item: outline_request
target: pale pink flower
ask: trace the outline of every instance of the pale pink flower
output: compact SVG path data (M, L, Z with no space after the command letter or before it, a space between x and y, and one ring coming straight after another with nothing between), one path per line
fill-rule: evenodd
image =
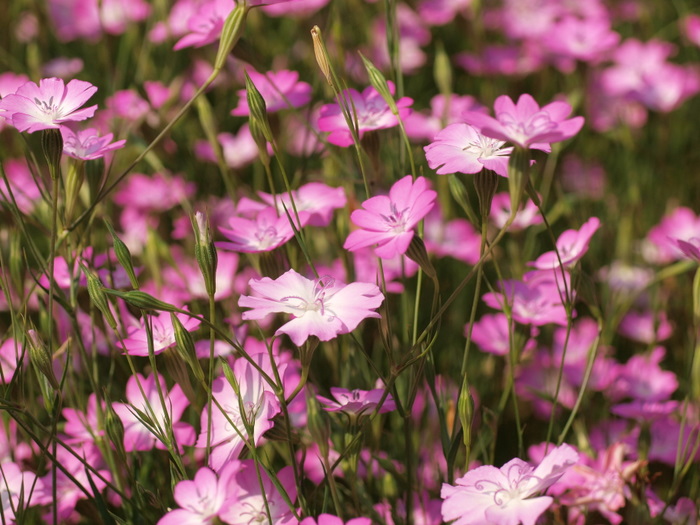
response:
M502 313L495 314L484 314L479 320L475 322L472 328L472 341L478 346L480 350L497 355L504 356L509 354L510 350L510 329L506 315ZM530 335L524 345L523 352L528 352L534 349L536 343L531 337L537 335L537 329L533 328L530 331ZM465 328L465 335L469 328L469 323Z
M76 58L58 57L43 64L42 69L42 76L47 77L57 77L65 79L74 77L82 71L84 67L84 63L82 59Z
M238 394L224 376L214 380L212 386L213 397L217 402L212 405L211 416L211 432L208 438L209 426L208 410L202 410L200 432L195 447L205 448L209 442L213 448L210 456L209 467L218 472L229 462L238 458L247 441L254 445L260 444L263 439L263 434L275 425L271 419L281 412L280 404L272 388L265 380L258 370L251 365L247 359L239 358L234 363L232 368L238 384ZM259 353L250 357L269 375L274 375L267 354ZM284 377L286 365L278 364L279 375ZM243 418L253 430L253 436L248 436Z
M645 259L650 262L658 264L666 264L686 257L686 253L679 244L678 240L689 242L695 238L700 238L700 217L696 215L694 211L686 207L678 207L662 219L659 224L651 228L643 244L642 251Z
M2 520L14 525L16 517L15 513L20 509L20 502L22 502L23 510L27 507L44 503L44 499L41 494L45 491L44 484L41 478L37 479L36 475L30 472L23 472L18 465L9 461L0 464L0 493L2 497L0 500L0 516L2 516Z
M104 157L107 153L115 150L124 147L126 140L120 140L115 142L111 142L113 138L112 132L100 137L98 130L91 128L74 131L67 126L61 126L61 132L63 137L64 153L71 157L83 160L91 160Z
M342 412L358 416L368 412L372 412L379 406L378 413L386 413L395 410L396 406L391 394L387 395L381 407L379 403L384 395L384 389L380 388L367 391L356 389L352 391L341 387L331 387L330 390L333 399L318 395L317 398L323 406L324 410L331 412Z
M161 212L172 208L195 194L196 186L193 182L186 181L181 175L172 175L162 172L149 175L132 172L113 197L115 203L128 209L135 209L147 212Z
M219 513L220 520L230 525L255 525L261 523L272 523L276 525L292 525L298 523L291 508L265 471L260 467L258 476L258 470L253 460L234 461L231 467L232 473L229 480L227 499ZM291 466L286 466L276 473L276 477L280 485L292 503L296 500L297 494L293 470Z
M576 135L583 125L584 121L582 116L566 119L573 109L568 103L561 101L551 102L541 108L530 94L524 94L519 97L516 105L508 96L503 95L497 98L494 104L495 118L478 112L465 112L464 117L466 123L476 127L483 135L512 143L521 147L550 151L550 143L564 141Z
M14 94L8 94L0 100L0 116L11 122L14 127L21 131L32 133L39 130L60 128L63 123L71 121L81 121L93 116L97 107L96 105L87 108L79 109L98 89L88 82L74 79L66 85L62 79L56 78L45 78L40 80L39 85L29 82L19 87Z
M151 327L151 331L153 348L153 353L157 355L166 349L175 345L175 333L170 314L166 313L161 314L145 316ZM149 356L149 336L142 318L139 326L131 330L126 338L120 342L125 354L137 356ZM200 324L199 320L187 315L178 313L176 316L184 326L185 330L190 331L196 330Z
M527 41L523 43L500 45L487 45L478 53L460 53L455 56L455 63L473 75L491 75L524 76L537 71L543 67L544 61L543 51L540 46L532 42Z
M538 269L544 270L558 268L561 266L568 268L578 261L588 251L588 247L593 234L597 231L600 226L600 221L597 217L592 217L577 230L570 229L563 232L557 240L556 244L557 250L547 252L539 256L537 260L528 264Z
M373 310L380 306L385 298L375 284L358 282L346 284L331 278L307 279L293 270L290 270L275 280L265 277L261 279L251 279L250 286L256 296L240 296L239 306L252 309L241 314L244 320L256 320L263 319L273 313L287 313L294 317L276 331L275 335L288 334L296 346L300 346L311 336L315 336L322 341L328 341L340 335L351 332L367 317L380 318L379 314Z
M543 223L543 219L537 206L528 197L518 211L514 220L509 227L509 231L514 232L526 229L531 226ZM494 225L499 229L504 227L510 217L511 211L511 202L510 195L506 192L498 193L493 197L490 214L490 218Z
M290 108L297 108L305 105L311 100L311 85L305 82L299 81L299 73L295 71L284 70L261 73L249 69L248 74L251 80L264 99L267 113L271 113ZM230 113L235 116L249 116L249 111L246 90L244 89L237 92L239 98L237 106Z
M472 470L457 480L455 486L443 484L441 494L443 499L442 516L445 521L456 520L453 525L480 525L486 523L501 525L534 525L538 518L554 502L551 496L536 496L558 480L564 473L578 461L578 453L568 445L564 444L551 450L536 468L517 458L510 461L499 469L493 466L483 466Z
M259 155L258 147L250 132L249 126L246 122L239 130L236 134L226 132L218 134L217 138L221 148L223 156L227 166L234 169L241 169L255 161ZM211 162L216 163L217 159L214 151L210 143L204 140L199 140L195 142L194 151L197 156L202 159ZM268 154L272 154L272 150L268 146Z
M618 330L621 334L631 339L642 343L653 344L667 339L673 334L673 324L669 321L666 313L662 310L657 313L650 311L636 312L638 311L631 311L626 314L620 323Z
M233 217L228 220L229 228L219 227L220 232L231 242L217 242L215 246L234 251L252 253L271 251L289 241L294 235L294 229L290 222L290 217L294 220L295 216L293 210L289 210L290 215L284 213L280 214L275 208L270 206L258 212L254 219L249 219L242 217ZM308 218L308 212L301 211L297 214L301 224L295 224L295 229L299 230Z
M480 259L480 249L481 237L469 221L459 218L447 222L443 218L438 207L434 207L432 211L424 218L424 243L429 253L433 253L439 257L449 256L472 265Z
M421 0L418 6L418 12L421 17L427 24L434 25L444 25L452 21L460 13L465 14L470 13L470 7L474 0Z
M342 246L350 252L376 244L375 254L385 260L405 253L414 235L414 228L432 209L437 195L435 191L428 189L428 181L420 176L414 182L412 177L408 175L395 183L390 190L389 194L372 197L363 202L363 209L355 210L351 215L351 220L359 229L352 231Z
M675 373L661 369L660 362L664 359L666 352L663 347L658 346L646 355L634 355L623 365L618 366L616 379L612 383L608 394L614 401L627 397L643 401L663 401L668 399L671 395L678 388L679 384Z
M138 94L135 90L129 89L115 91L106 101L106 106L113 111L116 116L132 124L145 118L151 109L150 104Z
M171 510L158 521L157 525L213 525L219 512L222 508L227 497L229 480L236 465L232 463L218 475L207 467L201 467L197 472L193 480L183 480L176 485L173 492L174 501L182 508Z
M352 519L346 522L336 516L328 514L320 514L316 520L312 517L308 517L301 521L299 525L371 525L372 521L368 518L361 517Z
M3 162L3 167L6 177L0 178L0 202L10 203L14 201L20 211L25 214L31 214L37 204L41 200L42 193L33 175L29 168L25 159L8 159Z
M414 140L433 140L436 134L447 125L462 122L462 114L466 111L488 111L486 107L477 102L475 98L469 95L462 96L453 94L448 97L440 94L433 97L430 103L430 113L414 111L403 121L408 136Z
M509 156L513 149L512 147L504 147L505 141L491 138L484 136L474 127L464 123L456 123L448 126L440 131L429 145L424 147L426 158L431 169L436 169L438 174L447 174L459 172L470 174L477 173L487 168L506 178Z
M186 24L186 29L180 34L185 34L175 45L173 49L178 50L188 47L201 47L219 40L224 23L229 14L237 5L230 0L205 0L200 2L180 2L173 7L169 20L178 19L177 25ZM174 17L176 12L178 16Z
M94 443L97 438L105 435L105 431L100 425L97 408L97 400L96 396L93 392L88 399L86 411L84 412L74 408L67 407L62 410L62 414L66 421L64 428L64 432L70 437L64 441L70 444ZM102 403L104 411L104 400Z
M360 93L353 89L346 89L341 96L349 102L350 110L355 112L357 123L357 130L361 139L365 132L374 130L391 128L398 125L398 118L391 111L383 97L377 92L375 88L370 86ZM343 147L350 147L353 143L352 135L339 105L334 103L322 106L318 126L319 130L331 133L326 139L331 143ZM410 105L414 102L409 97L401 97L396 103L401 120L405 118L411 113ZM389 90L393 94L395 89L393 83L387 82Z
M566 16L553 25L552 29L540 41L549 52L554 56L554 60L560 70L566 73L572 73L576 65L576 60L596 64L606 58L608 53L617 45L620 39L620 35L611 29L611 21L606 17L584 18L584 19L573 16Z
M180 386L176 384L169 392L165 380L162 376L158 376L158 385L154 374L144 378L140 373L129 378L126 388L126 398L129 404L117 403L112 404L114 411L121 420L124 427L124 447L127 452L151 450L154 446L159 449L166 449L165 440L169 440L171 431L174 438L175 449L180 449L184 445L193 445L195 440L195 432L191 425L180 420L189 403ZM163 403L160 397L159 392L163 394ZM148 419L142 420L144 414Z

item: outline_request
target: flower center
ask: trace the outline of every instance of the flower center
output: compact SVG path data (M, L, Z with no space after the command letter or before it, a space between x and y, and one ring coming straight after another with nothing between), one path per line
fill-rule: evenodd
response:
M505 142L495 139L479 135L477 139L469 142L462 150L466 152L471 156L478 158L486 158L494 156L502 155L505 153L501 151L501 149Z
M54 98L55 97L51 96L48 101L42 100L37 99L39 98L34 98L34 101L38 109L51 118L52 120L58 116L58 106L54 102Z
M389 231L396 233L402 233L407 231L407 225L409 213L409 208L407 207L399 211L394 203L391 203L391 213L388 215L381 215Z
M310 297L294 296L287 296L280 299L281 302L287 302L294 299L298 301L297 304L290 304L291 307L299 311L299 316L303 316L307 311L320 312L320 316L326 316L326 312L330 312L331 315L327 316L329 321L333 320L335 316L326 303L326 297L327 289L334 285L335 279L329 276L325 276L318 279L314 283L314 287Z

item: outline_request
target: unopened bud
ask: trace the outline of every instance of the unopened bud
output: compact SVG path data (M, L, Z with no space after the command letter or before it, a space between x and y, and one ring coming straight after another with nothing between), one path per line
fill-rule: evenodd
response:
M214 65L215 70L219 70L223 68L227 58L243 33L249 7L243 2L238 5L230 12L225 21L222 29L217 54Z
M64 182L65 194L65 214L67 222L72 218L74 209L79 197L80 192L84 179L84 164L81 162L71 162Z
M311 33L315 58L329 86L334 87L335 92L339 92L338 86L334 86L333 75L328 55L327 49L324 42L320 28L315 26L311 29Z
M63 152L63 138L60 129L46 129L42 131L42 147L43 153L50 171L51 176L54 180L59 177L60 171L60 164Z
M182 359L190 368L193 374L198 381L204 381L205 377L202 368L196 355L194 340L191 334L184 326L174 313L170 313L173 327L177 351Z
M41 339L38 333L33 329L27 330L27 340L29 344L29 353L30 361L37 371L41 373L48 382L55 390L59 390L59 384L56 378L53 368L52 357L48 348Z
M515 214L519 208L525 189L529 181L530 154L529 150L516 145L509 159L508 167L509 191L510 195L511 213Z
M196 398L187 369L187 366L180 350L179 344L176 349L170 348L166 348L162 354L164 359L166 369L177 385L179 385L187 398L191 403L195 402Z
M109 294L114 295L122 299L130 305L143 310L151 310L171 312L177 312L180 310L173 305L159 300L144 292L136 290L124 292L117 291L115 290L105 289L105 292Z
M133 288L138 289L139 285L133 266L131 254L127 246L118 236L109 221L105 219L105 224L109 231L112 238L114 251L118 261L125 271Z
M447 99L452 93L452 87L453 79L451 61L442 44L442 41L437 43L433 71L434 80L441 94Z
M483 170L475 174L473 180L479 202L480 216L482 224L486 222L490 213L492 201L498 186L498 175L494 172L484 168Z
M465 212L470 222L476 226L479 226L479 221L475 214L470 202L467 190L461 180L454 174L448 174L448 181L450 192L455 200Z
M116 450L120 461L126 461L126 454L124 444L124 428L123 423L114 410L111 403L108 399L104 406L104 424L107 437Z
M254 121L267 142L273 142L273 137L268 118L265 100L251 79L246 70L245 74L246 94L249 111L249 116L251 123L251 128Z
M218 262L218 258L216 249L212 240L210 227L208 219L202 212L196 212L192 218L192 222L195 235L195 256L204 280L207 293L212 298L216 291L216 273Z
M459 420L462 426L463 434L463 441L468 451L471 447L471 430L474 406L466 376L465 375L462 385L458 401L457 409Z
M382 97L385 101L394 115L398 115L398 108L389 88L387 81L385 77L374 64L360 53L361 58L368 74L370 83L374 88Z
M89 202L94 203L99 194L105 169L105 165L103 157L85 162L85 176L87 183L89 194Z
M330 422L325 412L321 411L319 405L318 401L312 388L306 388L306 395L307 417L307 427L312 439L318 446L321 457L328 458L330 433Z
M89 296L92 302L103 315L110 327L115 331L117 327L117 324L110 308L105 289L99 277L89 270L83 265L80 266L87 279L87 288Z
M406 251L406 256L418 264L425 274L435 282L437 279L437 274L430 260L424 243L421 238L416 235L414 235Z

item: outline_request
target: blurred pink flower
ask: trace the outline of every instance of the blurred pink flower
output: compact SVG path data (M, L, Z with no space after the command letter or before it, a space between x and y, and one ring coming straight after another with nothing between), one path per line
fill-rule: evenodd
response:
M191 425L180 420L189 403L181 387L176 384L169 392L164 377L159 375L157 385L155 375L144 376L137 374L130 377L126 386L126 398L129 404L117 403L112 404L114 411L121 420L124 428L124 447L127 452L136 451L148 451L155 447L163 450L167 449L164 440L172 432L175 448L182 451L182 446L194 445L196 433ZM142 414L146 416L146 421L142 421Z
M185 35L174 45L173 50L180 50L187 47L201 47L214 42L219 39L224 22L229 14L237 5L230 0L215 0L193 1L186 0L178 2L173 8L169 20L177 20L175 36ZM180 27L185 24L185 28Z
M85 160L91 160L104 157L108 153L117 149L122 148L125 144L127 140L122 140L111 142L113 138L112 132L100 137L98 130L91 128L74 131L67 126L61 126L61 132L63 137L64 153L74 158Z
M299 525L371 525L372 523L371 519L362 517L352 519L346 522L336 516L328 514L320 514L316 520L312 517L308 517L301 521Z
M311 85L299 80L299 73L295 71L284 70L259 73L251 69L248 72L249 77L264 99L267 113L271 113L290 108L296 108L306 105L311 99ZM230 113L235 116L249 116L249 111L246 90L238 90L238 105Z
M434 25L444 25L450 22L455 18L457 14L464 14L471 13L470 7L474 0L421 0L418 5L418 12L421 17L427 24Z
M678 207L664 217L659 224L650 229L643 246L643 255L647 261L658 264L666 264L686 257L687 245L685 252L679 244L678 240L690 243L693 238L700 238L700 218L690 208Z
M153 343L153 350L154 354L159 354L164 350L175 345L175 333L170 316L167 312L159 315L151 315L146 317L151 326ZM140 326L134 328L129 332L128 336L120 342L125 354L136 356L149 356L149 337L142 318ZM193 317L178 313L176 316L187 331L195 331L199 326L201 322Z
M331 412L342 412L354 415L359 416L367 412L373 412L378 406L379 410L378 413L386 413L395 410L396 406L391 394L387 395L383 403L380 408L379 403L384 395L384 389L382 388L367 391L358 389L350 390L339 387L331 387L330 390L333 400L324 396L317 395L318 399L323 406L324 410Z
M548 52L552 55L555 63L560 70L566 73L571 73L575 70L576 60L594 64L601 62L618 43L621 35L611 30L611 22L608 17L580 18L573 16L566 16L554 24L550 32L543 36L540 41Z
M21 131L32 133L39 130L60 128L63 123L71 121L81 121L93 116L97 107L96 105L87 108L79 109L98 89L88 82L74 79L66 85L62 79L56 78L43 78L38 85L32 82L28 82L17 89L15 93L4 96L0 101L0 116L11 122L14 127Z
M434 207L424 220L424 241L427 251L440 257L449 256L472 265L480 259L480 251L481 237L469 221L461 218L445 221L442 216L438 207Z
M570 229L563 232L556 241L556 251L549 251L539 256L534 262L528 263L529 265L541 270L553 269L562 266L566 268L571 266L585 255L588 250L589 243L593 235L600 226L600 220L596 217L591 217L588 221L581 226L580 230L576 230Z
M311 336L315 336L322 341L328 341L340 335L351 332L367 317L380 318L379 314L373 311L383 303L384 297L375 284L358 282L345 284L331 278L307 279L293 270L290 270L275 280L265 277L261 279L251 279L250 286L255 296L240 296L239 306L252 309L241 314L244 320L256 320L263 319L273 313L290 313L294 318L277 330L275 335L288 334L296 346L300 346Z
M568 445L564 444L551 450L536 467L516 458L503 465L500 469L493 466L482 466L469 471L462 477L456 480L456 486L442 484L441 496L443 498L442 515L445 521L456 520L453 525L477 525L488 523L499 525L514 525L520 523L527 525L534 525L538 518L553 503L553 498L548 496L536 496L558 480L564 473L578 461L578 453Z
M673 324L669 321L666 313L662 310L658 312L648 311L639 312L635 311L629 311L624 317L620 323L618 330L624 336L636 341L647 344L654 344L667 339L673 334Z
M20 211L25 214L31 214L35 207L41 199L42 193L33 175L29 168L25 159L8 159L3 162L3 169L7 178L0 178L0 202L10 203L14 201Z
M675 372L662 370L659 363L664 359L666 352L663 347L658 346L646 355L634 355L623 365L618 365L616 379L612 383L608 393L609 397L615 401L627 397L637 400L646 401L665 401L676 391L679 385Z
M289 217L295 218L294 210L289 210L290 216L276 211L274 207L269 206L258 212L253 220L242 217L233 217L228 220L229 228L218 227L220 231L230 242L217 242L215 246L240 252L253 253L271 251L287 242L295 235ZM298 217L301 224L294 224L295 229L300 229L309 216L308 212L300 211Z
M541 224L543 219L537 206L528 197L522 205L520 209L517 213L515 219L509 227L509 231L516 232L537 224ZM490 214L490 218L494 225L499 229L504 227L510 216L511 212L511 202L510 195L506 192L498 193L493 197Z
M510 350L510 331L506 315L502 313L482 315L480 319L474 323L472 330L472 341L478 346L480 350L497 355L504 356L509 354ZM530 335L524 343L522 351L524 354L533 350L536 345L535 341L531 338L537 334L537 328L530 328ZM465 337L469 327L469 323L465 327Z
M478 173L485 168L493 171L506 178L509 156L513 149L512 147L504 147L505 141L491 138L484 136L473 126L463 123L450 124L450 125L438 132L433 141L424 148L429 167L436 170L437 174L447 174L459 172L470 174Z
M577 134L585 122L582 116L566 119L573 109L568 103L561 101L552 102L541 108L530 94L524 94L519 97L516 105L508 96L503 95L497 98L494 104L495 118L489 116L479 112L465 112L464 117L465 121L479 130L483 135L497 139L510 142L523 148L539 149L545 151L550 151L550 143L566 140Z
M500 45L487 45L478 53L471 53L467 52L456 54L455 63L471 74L480 76L491 75L524 76L535 72L543 67L544 63L543 51L539 45L529 41L523 43Z
M679 22L684 35L690 42L699 47L700 47L700 15L694 14L690 14L682 18Z
M366 131L391 128L398 125L398 119L391 111L384 99L374 88L370 86L360 93L353 89L346 89L341 96L348 101L357 118L358 132L361 138ZM343 147L348 147L353 144L352 136L339 104L327 104L322 107L318 124L319 131L331 132L327 139L331 143ZM404 120L411 112L410 106L414 101L407 97L403 97L396 101L400 118ZM393 94L395 90L393 83L388 82L389 91Z
M375 250L376 255L384 259L389 259L405 253L414 235L414 227L427 215L434 205L437 195L435 191L428 189L428 181L420 176L414 182L412 176L408 175L392 185L388 196L383 195L372 197L363 202L363 209L354 210L351 216L352 222L360 228L350 232L343 246L346 250L353 251L376 244L380 245Z
M463 112L468 111L488 111L486 107L477 102L475 98L469 95L462 96L454 94L447 97L440 94L433 97L430 103L430 113L423 111L414 111L404 119L404 125L408 136L412 139L418 141L430 141L434 139L436 134L442 130L444 126L461 122Z
M258 158L259 152L257 145L250 132L249 126L246 122L235 135L231 133L226 132L218 134L217 138L222 150L222 153L227 166L234 169L241 169L255 161ZM217 162L216 156L210 143L205 140L198 140L195 144L194 149L195 153L200 159L215 163ZM268 147L268 154L273 155L271 147Z

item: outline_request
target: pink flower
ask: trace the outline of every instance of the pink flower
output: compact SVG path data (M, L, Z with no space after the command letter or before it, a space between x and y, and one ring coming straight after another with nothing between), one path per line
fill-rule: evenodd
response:
M252 308L241 315L244 320L260 320L272 313L285 313L293 315L293 319L278 329L274 335L287 334L297 346L301 346L310 336L316 336L322 341L328 341L340 334L349 333L355 329L364 318L381 316L373 310L380 306L384 297L375 284L358 282L345 284L331 278L307 279L293 270L290 270L275 280L266 277L261 279L251 279L249 283L256 296L241 296L238 306Z
M509 227L509 231L513 232L523 230L533 225L540 224L544 221L538 209L531 199L526 199L517 213L515 219ZM510 195L506 192L495 194L492 201L490 214L490 218L494 225L499 229L504 227L510 216L511 212L511 202Z
M456 481L456 486L443 484L441 494L443 499L442 516L445 521L456 520L453 525L478 525L486 523L502 525L534 525L538 518L554 501L550 496L532 497L545 490L562 476L564 472L578 461L578 453L571 447L565 444L551 450L536 468L517 458L510 461L499 469L493 466L483 466L472 470Z
M684 34L689 41L695 45L700 47L700 15L694 14L689 14L679 21L682 30Z
M7 523L13 524L16 517L15 512L22 511L27 507L43 503L42 492L45 490L43 481L34 474L30 472L23 472L18 465L9 461L0 464L0 492L2 495L0 502L0 511L3 521L7 520Z
M218 40L225 21L230 12L237 6L230 0L206 0L202 2L181 2L173 6L170 19L179 18L178 25L186 19L186 28L182 33L187 33L175 45L173 49L178 50L188 47L201 47ZM174 17L176 11L180 16Z
M299 525L371 525L371 519L362 517L360 518L355 518L345 522L341 519L333 515L327 514L320 514L316 520L312 517L308 517L301 521Z
M541 41L550 53L555 56L555 61L560 70L566 73L572 73L575 68L575 59L595 64L606 58L607 54L617 45L621 36L610 28L611 22L607 17L599 17L583 19L569 15L553 25L552 30L545 35Z
M684 207L678 207L662 219L659 224L653 227L649 232L645 240L643 248L643 254L646 260L658 264L665 264L685 257L688 250L688 245L684 251L678 241L692 242L693 238L700 238L700 218L691 209Z
M479 320L475 322L472 328L472 340L481 350L490 353L503 356L508 354L510 350L510 329L506 315L502 313L495 314L484 314ZM525 342L523 352L531 351L535 346L535 341L528 337L527 341ZM531 329L530 333L531 337L537 334L536 329ZM469 325L465 326L465 334L470 326Z
M437 169L437 174L446 174L459 172L471 174L481 172L484 168L492 170L503 177L507 177L507 169L509 156L513 149L512 147L504 148L505 141L491 138L484 136L474 127L463 123L456 123L448 126L439 132L432 143L425 147L426 158L431 169Z
M409 175L394 183L388 196L383 195L373 197L363 202L363 209L355 210L351 216L352 223L361 228L350 233L343 246L346 250L353 251L375 244L379 245L375 251L376 255L384 259L389 259L405 253L414 235L413 229L432 209L437 195L435 191L428 189L428 181L420 176L414 181Z
M32 213L36 204L41 200L42 193L33 175L24 159L8 159L2 163L7 178L0 179L0 202L10 203L14 201L18 209L23 213L28 215Z
M179 421L189 403L180 386L176 385L168 392L164 377L158 375L158 386L155 376L151 375L147 377L138 374L129 378L126 388L126 397L129 404L113 403L113 408L115 412L122 421L124 428L124 445L126 452L151 450L154 446L159 449L167 449L164 442L171 430L175 441L174 444L176 449L186 445L193 445L196 437L192 425ZM137 410L148 418L145 423ZM162 403L159 392L164 396Z
M287 242L295 235L288 216L284 213L280 214L272 207L268 207L257 213L253 220L240 217L229 218L229 228L219 227L220 232L231 242L217 242L216 246L234 251L252 253L271 251ZM299 230L308 217L308 212L301 211L297 214L302 225L296 223L295 227ZM294 218L293 210L289 210L290 216Z
M488 112L487 108L478 103L475 98L469 95L462 96L453 94L448 97L441 95L434 96L430 102L430 113L413 111L404 121L407 135L414 140L433 140L436 134L446 125L462 122L462 114L466 111L479 111Z
M262 74L250 69L248 73L251 80L262 96L266 105L266 112L271 113L290 108L297 108L305 105L311 100L311 85L305 82L299 82L299 73L295 71L283 70L277 72L273 71ZM231 114L235 116L245 116L249 115L246 90L244 89L237 92L239 99L237 107L232 110Z
M32 82L28 82L20 87L14 94L7 95L0 100L0 116L11 122L14 127L21 131L32 132L45 129L59 129L64 122L84 120L93 116L96 110L97 106L79 109L98 89L88 82L73 79L66 86L63 80L56 78L43 78L38 86Z
M391 111L384 99L371 85L365 89L361 94L353 89L346 89L341 96L346 100L356 115L358 133L361 138L365 131L390 128L398 125L398 119ZM352 136L339 104L329 104L322 107L318 125L320 131L331 132L327 139L330 143L343 147L347 147L353 144ZM407 118L411 111L409 107L413 102L409 97L403 97L396 102L401 119ZM394 93L394 84L388 81L389 92Z
M663 310L656 313L649 311L639 312L635 311L631 311L626 314L620 323L618 330L621 334L633 340L643 343L651 345L669 338L673 332L673 326L669 321L666 314Z
M64 149L64 153L74 158L85 160L91 160L104 157L107 153L123 147L127 140L121 140L111 143L114 134L110 133L99 137L98 130L91 128L74 132L67 126L61 126L61 132L63 137Z
M566 119L573 109L567 102L555 101L541 108L530 94L522 94L515 105L510 97L504 95L497 98L494 104L496 118L477 112L465 112L464 117L466 123L476 127L483 135L497 139L510 142L523 148L539 149L545 151L550 151L550 143L563 141L572 137L577 134L585 122L582 116Z
M158 354L164 350L175 345L175 333L170 316L167 312L162 314L147 316L147 319L151 326L153 342L153 350L154 354ZM122 340L121 344L125 354L137 356L149 356L149 337L143 319L140 325L130 331L128 337ZM190 316L178 313L176 316L187 331L194 331L199 327L200 321Z
M384 394L384 389L375 389L368 391L356 389L351 391L347 389L338 387L331 387L330 389L333 399L318 395L318 400L324 405L324 409L330 412L343 412L356 415L361 415L368 411L373 411L375 410ZM395 410L396 406L391 395L389 393L384 402L379 409L379 413L386 413Z
M618 400L624 397L631 397L636 400L647 401L666 401L677 388L679 384L675 373L661 369L660 364L666 353L663 347L657 346L647 355L634 355L623 365L618 366L616 379L612 382L609 395L614 400Z
M264 433L275 425L271 419L281 412L280 404L270 385L266 382L260 372L245 359L240 358L234 362L233 371L238 383L238 395L225 377L220 377L214 380L212 386L213 397L217 402L212 407L211 433L208 438L209 427L208 410L202 410L200 432L195 447L205 448L208 441L213 448L208 465L219 473L226 463L237 458L245 446L245 440L249 440L252 444L257 445L262 441ZM251 357L269 376L273 374L267 354L259 353ZM243 422L244 418L253 429L253 436L248 436ZM284 376L286 365L278 365L279 373Z
M291 525L299 523L285 499L264 470L260 469L258 478L258 470L253 460L233 461L231 465L232 474L229 479L228 496L219 516L222 521L230 525L252 525L258 523L272 523L276 525ZM296 500L297 494L293 470L291 466L285 466L276 475L280 485L292 503Z
M535 261L528 264L542 270L552 269L560 267L560 260L562 266L569 267L579 260L587 252L590 241L593 235L600 226L599 218L593 217L583 224L580 230L565 230L559 237L556 242L557 250L544 253Z
M208 467L201 467L197 472L193 480L183 480L176 485L173 494L174 500L181 508L170 511L159 520L157 525L213 525L218 514L222 508L227 497L229 479L234 473L233 467L222 470L219 476Z
M217 138L222 150L222 153L227 166L234 169L240 169L250 164L257 159L259 155L259 151L256 143L250 132L247 122L239 130L236 135L226 132L218 134ZM196 155L201 159L216 163L217 161L214 151L210 143L204 140L200 140L195 143L194 150ZM268 153L271 153L270 148L268 148Z

